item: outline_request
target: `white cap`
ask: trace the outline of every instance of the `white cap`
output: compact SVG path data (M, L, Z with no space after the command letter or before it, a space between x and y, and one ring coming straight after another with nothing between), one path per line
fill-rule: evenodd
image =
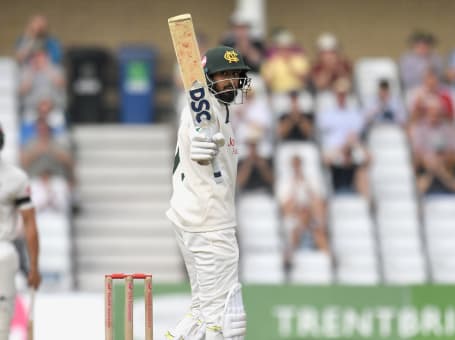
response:
M283 47L287 47L292 45L295 43L295 39L292 33L286 30L282 30L276 34L273 39L277 46Z
M231 16L230 18L230 22L232 25L239 26L251 26L251 22L248 18L243 12L239 11L235 11Z
M338 42L336 38L333 34L329 33L323 33L318 37L317 42L317 48L322 51L332 51L337 49L338 47Z

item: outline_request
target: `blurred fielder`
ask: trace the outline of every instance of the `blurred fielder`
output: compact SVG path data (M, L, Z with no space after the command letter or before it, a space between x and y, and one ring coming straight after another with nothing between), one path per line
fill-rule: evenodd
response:
M247 76L248 67L239 52L229 47L219 46L207 51L202 60L203 67L210 92L209 98L213 115L219 128L217 133L210 138L195 128L189 106L184 109L181 116L173 172L173 192L167 216L173 223L177 239L189 276L192 293L191 308L175 328L166 333L166 339L183 340L243 340L246 332L246 318L238 276L239 251L235 233L236 219L234 202L237 170L237 152L234 135L229 116L229 105L242 102L250 86L250 80ZM222 175L221 183L215 180L212 166L215 156Z
M39 250L38 239L38 235L35 218L35 212L31 202L29 185L27 175L21 170L4 162L0 156L0 340L8 340L10 323L14 312L15 290L15 276L19 268L19 257L15 248L12 243L16 230L16 219L18 212L22 215L30 265L28 276L28 283L32 288L37 289L40 283L40 275L38 271L38 254ZM0 150L2 150L4 143L4 133L0 125Z

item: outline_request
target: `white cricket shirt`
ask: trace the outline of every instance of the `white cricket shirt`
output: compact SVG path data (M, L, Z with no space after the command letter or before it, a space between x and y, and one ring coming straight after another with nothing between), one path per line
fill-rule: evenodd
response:
M185 107L181 115L180 124L178 134L173 176L173 193L170 203L171 207L166 213L168 217L175 225L189 232L199 232L219 230L236 226L235 201L235 193L237 170L238 153L232 128L228 118L227 108L210 95L214 114L219 124L219 130L225 138L226 142L224 146L219 148L217 159L221 169L223 181L219 183L215 183L212 165L201 165L190 159L191 132L195 129L189 107Z
M22 170L12 165L5 163L0 157L0 241L12 240L15 236L18 209L28 209L32 207L28 177Z

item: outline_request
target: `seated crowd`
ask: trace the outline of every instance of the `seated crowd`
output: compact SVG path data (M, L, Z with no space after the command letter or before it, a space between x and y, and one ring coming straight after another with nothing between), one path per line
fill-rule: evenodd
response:
M332 195L349 193L361 195L374 207L374 200L370 183L370 167L374 160L367 146L370 131L380 124L392 124L400 128L408 137L418 191L423 195L455 193L455 127L454 122L455 52L449 56L447 66L436 50L436 38L428 32L414 32L409 41L409 48L398 61L399 91L394 87L393 80L386 75L377 79L373 96L361 99L355 79L355 63L349 59L337 37L331 33L323 33L317 38L315 56L313 61L291 32L285 28L278 28L272 32L270 41L263 41L252 34L249 23L234 15L227 32L220 38L220 43L237 48L244 56L252 71L253 89L243 105L233 107L232 123L236 132L239 152L238 187L240 196L253 192L260 192L275 199L280 213L284 248L283 263L286 268L292 267L293 254L300 249L322 252L332 257L329 239L328 199ZM16 59L20 68L19 84L20 108L21 165L30 174L37 199L38 214L54 211L70 220L71 212L77 211L77 187L71 141L66 118L66 77L62 63L62 49L58 40L50 33L47 20L44 16L38 15L31 18L24 32L15 43ZM277 154L289 145L291 150L286 159L278 159ZM315 162L324 175L320 181L311 169ZM201 50L208 44L204 35L200 35ZM307 158L305 148L321 157Z
M346 193L362 195L374 207L370 176L370 165L374 161L367 146L370 132L376 125L392 124L402 129L409 142L411 157L415 172L417 190L422 195L455 193L455 133L453 101L455 78L455 53L450 57L447 67L442 58L435 50L436 40L432 34L418 31L411 36L409 50L397 61L399 86L397 92L387 74L378 78L374 95L369 98L360 98L356 87L353 63L345 54L338 39L331 33L322 33L316 41L316 58L312 61L290 31L281 27L272 33L270 42L259 41L248 34L248 23L233 21L231 30L221 42L237 48L246 54L252 68L253 92L244 105L235 109L233 124L238 136L240 155L238 179L239 195L244 195L251 191L260 191L275 198L279 207L284 248L283 260L286 267L292 266L293 253L300 248L331 253L328 237L327 194L315 185L315 179L303 166L310 161L298 154L289 155L286 164L278 164L277 152L288 144L311 145L320 152L322 168L326 174L325 179L326 190L333 195ZM288 175L284 179L280 167L288 167Z
M69 234L72 214L77 208L76 194L77 190L71 140L66 121L66 78L63 65L63 51L58 39L50 33L47 18L41 15L35 15L29 20L23 34L16 40L15 51L16 60L19 67L18 87L19 105L19 125L20 165L30 176L34 202L36 209L38 224L42 229L40 235L42 239L51 236L46 234L51 226L57 226L59 235ZM69 272L68 268L52 268L47 266L46 256L43 252L42 266L43 270L44 286L59 287L61 280L66 280L62 276ZM22 268L26 270L25 257L22 252L23 260ZM21 235L17 241L19 249L23 248L21 244Z

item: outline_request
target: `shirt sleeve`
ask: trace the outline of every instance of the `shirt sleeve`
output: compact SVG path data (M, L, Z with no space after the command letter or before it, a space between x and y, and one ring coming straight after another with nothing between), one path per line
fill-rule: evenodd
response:
M31 193L30 184L28 179L24 174L24 176L19 183L14 199L14 203L16 207L20 210L24 210L29 209L33 207L31 199Z

